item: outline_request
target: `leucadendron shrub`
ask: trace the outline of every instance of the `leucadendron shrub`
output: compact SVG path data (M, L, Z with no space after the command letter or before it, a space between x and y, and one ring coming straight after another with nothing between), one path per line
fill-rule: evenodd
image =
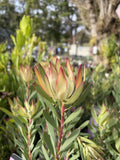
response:
M90 129L92 138L97 144L99 143L103 148L104 146L104 159L119 159L120 157L120 140L119 133L120 135L119 127L120 123L119 122L119 110L118 113L116 109L111 109L110 105L108 108L105 104L103 104L96 107L93 106L91 109L92 116L90 124Z
M19 29L16 30L16 32L15 36L11 36L13 43L11 50L8 55L7 48L7 43L4 43L0 45L0 106L3 110L6 109L10 110L10 106L8 102L8 97L12 99L17 96L24 105L24 100L28 94L28 85L26 85L24 81L20 75L20 70L21 66L27 67L25 66L33 67L34 63L34 59L33 54L37 45L38 49L38 55L37 53L38 59L37 59L39 63L42 59L46 51L47 46L45 42L40 41L40 38L39 38L33 34L32 27L32 19L28 16L23 16L19 26ZM6 133L7 133L9 129L7 127L7 121L4 119L8 116L2 112L0 114L0 125L2 129L1 130L1 135L5 135L5 138L8 137ZM29 92L32 92L32 86L29 82ZM12 136L8 138L14 140ZM8 153L4 150L4 146L2 153L3 152ZM33 101L37 101L36 100L35 96ZM13 143L11 140L6 142L12 142ZM34 95L36 95L34 91L33 95Z
M101 153L104 155L102 148L97 145L93 142L82 136L82 129L86 127L90 122L87 120L78 126L76 127L77 122L80 121L84 110L83 107L78 107L82 98L84 97L85 91L84 84L85 86L85 67L83 72L82 66L79 66L78 71L76 77L74 74L73 69L68 58L66 60L66 66L62 66L60 61L57 57L56 60L52 62L47 63L42 63L35 67L35 72L37 79L35 87L43 98L44 99L53 103L53 107L50 107L48 103L48 109L43 112L44 117L47 123L47 129L45 129L43 136L43 140L42 149L45 159L56 159L56 160L65 158L66 159L70 159L74 158L79 159L80 157L83 159L94 158L96 157L102 159ZM71 108L76 106L76 109L71 113L70 107ZM90 144L93 143L93 145Z
M27 89L25 90L27 94L24 94L24 101L19 98L9 99L9 103L11 107L11 111L1 108L0 109L7 114L8 114L12 123L15 124L16 128L12 130L14 137L14 143L16 147L16 152L21 156L23 160L46 159L56 160L69 159L78 159L81 157L83 160L98 157L96 158L101 159L104 154L101 147L88 138L88 134L81 131L89 125L89 119L80 124L81 119L84 112L84 108L80 106L81 101L84 97L86 92L86 88L84 87L85 81L85 70L81 65L78 69L77 75L74 75L74 71L72 67L68 58L66 60L66 65L61 64L61 60L56 58L54 62L43 62L35 67L35 71L36 79L30 67L26 66L25 67L21 66L20 71L21 77L23 80ZM34 77L35 84L33 84L34 90L29 90ZM72 106L75 108L71 110ZM87 87L89 88L91 84Z

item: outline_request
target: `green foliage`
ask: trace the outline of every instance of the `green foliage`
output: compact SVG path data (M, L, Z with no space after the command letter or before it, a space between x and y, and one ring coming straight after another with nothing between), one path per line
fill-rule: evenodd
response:
M28 16L24 16L20 23L20 28L16 32L16 37L11 37L15 46L14 47L11 54L11 58L12 64L11 69L8 73L7 68L9 57L7 52L6 54L6 44L0 44L0 92L1 90L0 105L1 114L0 123L1 127L0 130L1 138L4 134L4 139L0 139L0 148L2 148L0 152L0 157L6 160L14 149L21 156L23 160L34 160L38 158L50 160L54 160L57 156L57 151L59 148L59 159L62 160L64 158L72 160L77 160L81 158L82 160L107 159L113 159L118 160L120 157L120 129L119 114L120 110L119 106L120 102L119 97L120 95L119 90L120 86L119 75L120 71L119 60L112 67L112 72L108 70L108 68L100 64L95 68L93 72L87 72L85 87L89 87L82 92L81 89L77 91L82 93L79 98L76 91L75 98L79 100L72 104L72 99L65 105L64 120L63 125L59 117L62 117L61 107L61 103L55 101L51 98L37 85L33 87L33 83L37 80L35 78L25 81L23 77L27 75L29 76L27 66L33 67L33 60L32 55L35 50L35 47L38 46L38 52L37 63L41 62L42 59L45 54L47 47L46 42L41 42L32 32L32 21ZM107 58L112 57L112 53L115 55L117 49L113 36L108 43L104 47L104 52ZM21 65L26 68L25 72L21 74L20 69ZM92 79L93 83L92 88L88 84ZM90 94L85 98L88 88ZM88 134L88 124L90 127L90 134ZM99 108L91 107L90 109L91 104L93 106L97 105ZM5 121L5 117L9 117L7 122ZM63 127L62 134L61 132L61 126ZM3 154L7 149L8 153ZM63 16L68 16L66 12ZM84 107L79 107L82 103ZM36 138L38 134L39 138L37 140ZM10 96L9 101L9 104L7 100ZM92 114L91 120L89 119ZM49 63L50 59L47 60ZM6 143L6 138L7 140L7 146ZM59 138L61 134L61 138Z
M22 29L17 30L16 33L16 38L13 36L11 36L12 40L13 40L15 47L14 47L10 56L9 55L6 51L6 43L1 44L0 47L0 90L4 91L5 92L12 92L13 95L20 91L20 87L19 85L21 82L21 80L19 72L19 67L22 65L33 65L33 59L32 55L34 51L36 46L38 46L39 50L38 51L38 59L37 57L38 62L40 62L45 54L46 46L45 42L40 42L40 39L35 36L34 34L31 36L30 36L32 34L31 29L29 34L27 29L24 30L23 27L24 29L23 25L26 25L26 27L28 26L32 28L32 21L28 16L24 16L22 20L21 21L20 25ZM11 62L11 70L9 71L7 71L7 67L10 62ZM26 33L27 35L28 33L29 37L27 36L26 38Z
M0 71L1 77L2 75L4 79L4 76L7 72L7 67L9 59L9 56L7 52L6 51L6 45L8 44L4 43L1 43L0 46ZM0 85L2 84L1 82Z
M0 24L0 28L3 28L4 34L2 32L1 35L0 39L2 42L9 39L9 34L13 34L13 33L16 29L18 26L19 20L21 19L22 15L23 14L19 14L15 4L10 2L9 0L3 0L5 1L0 1L0 7L1 13L0 15L1 19ZM4 11L4 15L3 13Z
M99 107L99 108L95 109L97 108L92 107L92 113L93 119L91 119L91 126L90 128L92 132L94 135L94 140L97 141L95 142L100 141L102 147L103 145L106 151L104 156L108 158L109 159L115 159L119 157L120 156L119 145L120 147L119 136L120 132L118 128L119 124L120 126L118 118L119 116L116 111L109 109L104 105L100 106Z
M32 21L29 16L23 16L23 17L20 23L20 28L23 33L25 37L25 38L29 38L32 32Z
M6 1L0 1L1 17L0 26L0 30L2 27L6 31L6 35L1 34L4 39L8 40L8 32L10 32L10 34L14 34L14 33L17 27L18 29L19 22L23 15L29 15L28 19L23 19L20 25L20 29L26 34L24 34L26 38L30 36L31 32L31 30L33 30L36 35L41 37L42 41L48 41L60 42L63 38L65 43L70 38L70 34L69 34L72 30L73 28L71 24L73 23L72 20L71 16L75 14L77 17L78 15L77 14L76 7L70 6L68 2L64 0L60 1L54 0L49 1L47 0L42 1L34 0L27 0L19 1L18 4L9 2L9 0L4 0ZM32 22L34 25L31 24L31 22L29 17L33 18L33 22ZM24 5L26 7L23 7L23 3ZM26 20L28 25L26 25ZM68 26L70 27L66 27L66 25ZM32 25L32 28L30 26ZM28 16L23 16L26 17ZM62 23L65 22L64 24Z
M93 84L90 91L91 94L88 95L87 100L90 103L84 102L87 108L86 112L91 111L92 117L91 119L90 117L90 129L91 137L96 144L103 147L105 155L102 157L106 160L107 159L119 159L120 155L119 146L120 146L119 139L120 132L119 127L119 109L120 111L119 104L119 94L120 96L119 89L120 88L119 75L120 71L119 56L114 55L116 56L115 61L115 63L110 66L105 66L101 63L93 69L92 76L90 71L87 76L92 78L93 82ZM117 55L117 52L113 53L115 54L116 53ZM92 108L90 107L93 106ZM81 150L83 149L82 147Z
M116 41L116 38L114 34L112 34L108 40L107 38L103 40L101 48L102 55L105 57L108 65L112 65L116 60L116 56L118 48Z
M115 104L114 102L115 108L117 108L119 111L120 107L120 102L119 98L120 94L120 61L118 56L118 60L114 65L112 69L113 75L112 73L112 77L114 81L113 83L114 83L113 89L114 88L112 92L115 99Z
M21 21L20 24L20 29L16 31L16 40L14 36L11 36L11 37L13 41L15 46L11 54L11 59L14 66L14 68L15 66L18 70L20 65L31 64L32 60L32 53L35 46L36 41L37 43L37 38L34 34L32 37L30 37L32 33L32 19L29 18L31 17L25 16L24 16Z
M61 112L61 104L56 103L41 92L37 86L38 95L33 89L32 84L34 81L30 79L30 81L25 81L22 78L26 72L17 70L13 75L13 70L9 71L9 75L14 81L14 85L9 87L14 87L14 91L17 96L17 98L13 100L9 99L10 111L6 108L0 107L0 110L10 117L10 123L6 124L11 132L12 134L10 137L16 149L16 152L21 156L23 160L28 160L26 159L33 160L38 158L36 157L40 157L43 159L52 159L54 160L57 155L58 146L59 142L61 146L59 152L60 158L58 159L63 159L64 157L72 159L72 157L75 159L80 159L82 152L79 151L79 146L77 142L77 138L81 135L84 136L81 131L88 126L90 120L82 122L81 123L81 119L84 111L82 107L77 108L71 112L70 107L65 111L63 127L63 134L61 139L57 140L61 133L61 129L60 128L61 124L60 120ZM36 134L39 134L40 139L36 141ZM11 143L9 141L9 146ZM7 131L7 128L3 128L6 129ZM28 73L28 67L27 70Z
M1 147L0 154L0 159L2 160L9 159L12 152L12 151L6 139L8 138L3 136L5 135L3 133L2 134L0 130L0 149Z
M90 99L88 106L90 106L94 104L94 105L98 105L103 103L103 102L107 101L108 104L110 104L114 102L114 98L112 94L112 92L114 84L114 80L112 74L113 73L109 71L107 67L106 67L101 63L97 65L94 69L92 73L91 79L92 77L93 84L91 88L89 96L88 96ZM87 74L91 74L91 72L90 72ZM89 75L88 76L89 78Z
M16 31L16 38L13 36L11 36L12 39L15 46L12 51L11 55L11 59L13 67L13 68L16 67L17 71L21 65L32 65L33 63L33 53L35 52L35 48L38 47L37 53L38 52L37 60L39 63L42 59L46 51L46 49L47 47L45 42L40 42L40 38L38 38L34 35L36 34L32 34L32 18L31 20L29 16L24 16L21 21L20 24L20 29Z
M4 119L3 117L8 113L6 109L10 110L10 104L8 104L8 97L10 97L12 98L17 95L22 103L23 103L28 93L27 86L25 82L23 80L21 76L20 71L19 69L21 65L33 65L33 59L32 55L34 51L35 46L40 46L38 52L39 60L38 58L39 63L43 57L45 50L44 46L45 44L39 41L41 40L34 35L34 33L31 37L32 32L30 28L29 33L28 30L24 30L24 26L26 22L26 28L28 26L32 28L32 26L30 26L30 22L32 21L28 16L24 16L21 26L22 29L17 30L16 33L16 38L12 36L11 37L15 45L12 51L11 56L6 52L6 48L7 44L6 43L2 43L0 46L0 104L1 110L4 112L0 112L0 125L2 125ZM11 135L8 138L12 140L12 144L10 140L9 142L8 140L8 146L11 146L9 145L14 144L15 147L16 143L14 140L16 138ZM5 134L5 142L7 138L6 132L10 129L7 129L6 125L8 124L4 123L3 128L7 131L1 134ZM0 157L4 159L2 153L7 151L3 150L7 147L4 146L2 148ZM11 62L11 67L9 71L8 72L7 67L10 62ZM35 94L31 94L30 98L34 97L34 102L36 99L36 98ZM29 86L32 93L33 90L32 83L32 81L30 85ZM11 133L17 133L16 130L12 129ZM11 153L12 147L8 147L9 149L9 153L10 151ZM24 58L23 56L26 52L26 56ZM5 114L2 113L5 112ZM17 121L20 122L20 120ZM4 158L7 159L9 158Z
M2 123L1 122L0 129L0 149L1 147L0 154L0 158L1 160L8 159L9 159L11 154L12 154L13 150L17 149L16 148L13 140L14 138L14 132L17 136L17 132L15 132L15 125L14 125L12 120L10 119L12 118L4 118L7 116L3 115L4 116L0 119Z
M79 137L78 140L77 138L79 146L82 153L82 160L89 160L98 159L103 160L104 152L103 153L103 148L95 143L91 140L90 140L85 137L81 137L83 136Z

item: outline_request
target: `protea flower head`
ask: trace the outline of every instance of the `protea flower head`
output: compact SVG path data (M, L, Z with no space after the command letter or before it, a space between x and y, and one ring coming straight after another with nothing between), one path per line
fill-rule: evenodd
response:
M26 99L24 102L24 107L22 106L20 100L18 98L14 98L14 101L13 101L10 99L8 99L11 109L12 112L14 116L19 116L19 115L23 117L30 118L36 113L38 109L38 105L34 105L33 103L33 101L30 105Z
M65 104L71 104L75 102L78 98L82 92L85 82L86 81L82 81L82 67L80 64L78 71L77 76L75 81L75 76L72 70L72 67L68 58L66 60L66 67L63 68L60 63L60 61L57 57L55 64L55 65L51 62L50 61L48 66L40 64L37 66L35 66L35 73L39 84L41 89L50 97L56 101L60 101L64 103Z
M22 66L20 68L20 72L22 77L25 82L30 82L31 81L33 76L33 72L31 67L27 65L26 67Z

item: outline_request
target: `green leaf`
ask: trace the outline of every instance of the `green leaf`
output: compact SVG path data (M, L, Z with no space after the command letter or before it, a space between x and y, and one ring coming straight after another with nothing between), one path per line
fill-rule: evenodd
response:
M40 118L40 117L43 113L43 108L42 111L40 107L34 115L33 115L32 119L34 120L38 118Z
M22 152L23 152L22 156L22 160L26 160L29 159L28 155L28 151L27 147L25 148L24 148ZM24 157L24 158L23 159L23 157Z
M80 95L76 102L72 105L77 106L79 106L86 98L86 97L88 94L92 84L92 81L83 91Z
M116 128L113 128L112 135L114 139L114 140L118 139L118 132Z
M37 157L34 156L36 156L36 152L38 152L40 150L42 141L41 142L41 138L37 143L33 150L32 151L31 156L33 160Z
M27 124L27 118L26 117L18 116L17 117L22 123Z
M25 35L27 39L31 34L31 33L32 29L31 31L32 27L31 29L32 26L28 25L26 28Z
M46 144L51 153L54 155L54 151L50 137L45 131L43 137Z
M96 143L89 139L85 137L79 136L81 137L79 137L81 141L87 143L92 147L96 149L96 150L102 154L104 154L102 151L103 148L100 146L96 145Z
M37 130L37 128L34 128L31 132L31 136L34 136L36 134ZM35 125L35 127L36 127L36 126Z
M116 126L114 125L118 123L118 119L117 118L113 118L115 119L112 119L106 127L110 129L112 128L110 127Z
M12 118L14 119L14 123L18 126L19 125L22 127L24 127L24 124L16 117Z
M60 117L56 111L57 109L54 108L57 107L59 110L58 105L56 107L55 105L51 103L47 100L45 100L45 102L50 111L52 111L53 115L55 115L57 119L61 120L60 119Z
M16 46L16 41L14 36L12 35L11 34L11 38L15 46Z
M102 142L107 143L113 141L114 139L113 135L111 136L109 136Z
M4 108L0 108L0 110L4 112L6 114L12 118L14 117L12 113L6 109Z
M28 143L26 131L25 127L22 127L18 126L22 136L23 136L24 140L25 140L26 144Z
M50 160L50 159L46 150L44 146L42 144L42 149L44 156L46 160Z
M32 21L29 16L23 16L22 20L20 22L20 28L21 30L24 34L27 39L31 34L32 25Z
M64 150L68 149L69 145L72 144L73 141L76 140L76 139L78 136L80 132L80 129L75 129L77 130L74 130L71 134L65 141L61 146L60 151L61 152L66 151Z
M54 151L54 155L56 155L56 135L54 129L54 128L48 121L47 125L48 123L48 132L50 136L52 144Z
M25 145L24 147L24 144L16 139L15 138L15 143L22 149L24 150L26 147Z
M31 136L31 140L29 141L31 141L30 148L32 150L34 146L34 143L36 135L34 134L35 135Z
M36 95L36 91L32 92L32 93L29 97L28 103L29 102L30 102L31 99Z
M43 97L39 94L37 94L40 101L44 109L45 107L46 109L45 104L43 100Z
M86 127L89 123L89 120L85 121L82 125L79 126L80 130L81 130Z
M83 146L79 138L78 139L77 138L80 149L81 156L82 160L84 160L83 147Z
M91 113L92 115L97 124L98 124L98 119L96 111L92 106Z
M77 108L71 115L70 113L70 116L65 120L64 124L66 124L70 122L72 122L72 120L73 120L77 117L78 117L80 113L81 115L82 110L82 107Z
M120 160L120 156L118 156L116 160Z
M37 92L43 97L49 101L53 103L55 103L52 99L52 98L47 95L39 85L35 84L34 86Z
M114 149L112 147L110 143L106 143L106 146L110 153L110 154L114 156L115 154L118 155L120 154Z
M28 159L28 155L25 155L25 150L23 154L22 152L22 160L24 160Z
M25 42L25 38L22 31L18 30L17 31L17 40L16 38L17 44L17 48L20 49L24 46Z
M76 117L76 118L72 120L72 122L67 125L68 126L63 128L63 133L66 134L66 132L70 131L71 129L75 128L75 126L80 119L81 117L82 116L78 117L80 116Z
M69 159L72 160L77 160L79 157L79 155L71 155L73 156Z
M49 113L45 110L44 110L43 114L45 118L47 121L48 122L56 129L57 129L57 127L55 121Z
M100 116L99 120L99 124L100 126L103 125L106 119L109 115L110 114L106 111L104 114L100 115L98 116Z
M116 148L118 151L119 153L120 151L120 138L118 138L115 143Z
M84 83L82 83L73 94L65 104L65 105L69 105L74 103L79 97L82 92L84 87Z

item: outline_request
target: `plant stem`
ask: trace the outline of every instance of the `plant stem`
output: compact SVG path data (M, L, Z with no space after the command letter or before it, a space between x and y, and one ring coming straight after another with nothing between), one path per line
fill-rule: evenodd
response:
M31 122L31 118L29 118L28 133L28 152L29 160L31 160L31 152L30 147L31 141L30 143L31 135L30 130Z
M59 154L61 143L61 141L63 133L63 129L64 115L65 107L63 103L62 106L61 111L61 115L60 128L60 133L58 141L57 151L56 160L59 160Z
M27 87L27 100L29 100L29 92L30 86L28 82Z

